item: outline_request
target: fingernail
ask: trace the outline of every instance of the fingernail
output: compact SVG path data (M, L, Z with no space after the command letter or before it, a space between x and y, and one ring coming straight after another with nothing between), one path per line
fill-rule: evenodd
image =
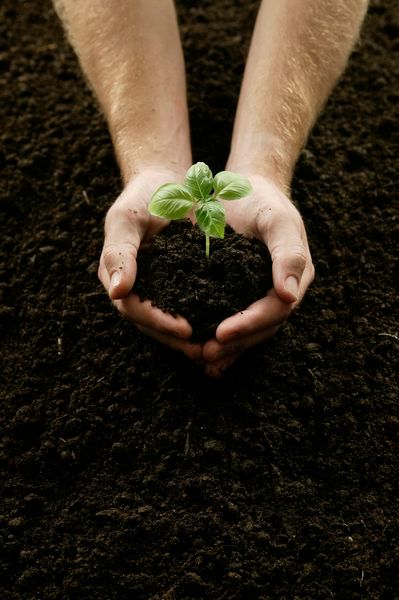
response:
M286 279L284 287L286 291L287 291L291 294L297 299L298 297L299 288L297 279L293 276L290 276Z
M112 289L114 288L120 283L121 279L121 274L119 271L115 271L112 275L111 277L110 284L110 289Z

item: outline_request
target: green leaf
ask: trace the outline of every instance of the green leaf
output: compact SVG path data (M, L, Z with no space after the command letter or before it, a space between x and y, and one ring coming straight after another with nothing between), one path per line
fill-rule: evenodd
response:
M224 208L220 202L213 200L207 202L201 203L200 207L195 212L195 214L198 225L203 232L209 236L224 239L225 221L225 212Z
M180 219L186 216L194 204L194 201L190 193L185 186L181 185L168 183L161 186L155 191L152 197L148 208L149 212L153 215L173 220Z
M252 188L248 179L242 175L223 170L216 175L213 181L214 196L220 199L229 200L233 200L245 197L251 192Z
M213 174L207 165L202 162L198 162L191 166L186 175L184 183L191 193L194 198L198 200L205 199L209 194L212 188L213 182Z

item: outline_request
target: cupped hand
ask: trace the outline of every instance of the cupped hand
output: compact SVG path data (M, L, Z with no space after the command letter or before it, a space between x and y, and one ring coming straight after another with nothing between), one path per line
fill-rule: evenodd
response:
M314 278L314 270L304 225L300 214L283 190L272 180L260 175L247 175L253 188L249 197L234 201L224 202L227 223L238 232L251 237L255 236L266 244L271 255L272 261L273 287L264 298L259 299L244 310L226 319L218 326L214 339L208 341L203 348L203 359L205 363L205 372L212 377L219 377L226 368L232 364L240 354L247 349L272 337L302 300L308 287Z
M152 216L148 211L148 205L154 191L165 182L179 182L184 175L165 169L146 169L131 180L109 210L105 220L105 238L98 271L99 278L117 309L127 318L135 323L139 330L176 350L184 352L190 359L197 360L201 358L202 347L189 341L193 331L190 325L182 316L174 317L153 306L149 300L141 302L138 296L132 292L137 272L136 258L140 245L148 241L169 222Z

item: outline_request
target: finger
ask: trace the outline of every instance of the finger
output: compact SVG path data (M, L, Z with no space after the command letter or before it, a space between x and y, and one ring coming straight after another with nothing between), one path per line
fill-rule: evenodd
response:
M282 302L273 289L268 294L268 295L252 304L244 310L226 319L220 323L216 331L216 338L220 343L224 344L238 339L282 324L288 317L292 310L292 305Z
M209 364L233 357L237 358L241 354L248 349L273 337L281 326L281 324L279 324L246 336L241 338L234 344L221 344L216 341L218 340L211 340L205 344L203 351L203 359Z
M130 294L127 297L116 301L114 303L118 310L128 319L133 321L138 325L157 331L161 334L180 338L185 340L190 338L192 334L192 328L187 320L180 316L174 317L170 314L152 305L150 300L141 301L139 297L135 294Z
M224 357L218 360L211 363L206 364L204 369L205 375L214 379L221 378L228 367L232 365L239 355L234 354L228 357Z
M132 289L136 276L137 270L136 259L142 236L142 228L134 217L134 213L123 207L115 205L108 211L105 223L105 234L104 245L101 257L98 275L104 286L112 299L124 298Z
M170 334L161 333L157 330L137 324L139 331L148 336L173 349L184 353L189 358L195 361L199 361L202 356L202 348L201 344L197 344L184 340L179 339Z
M206 342L203 349L203 358L205 362L212 362L218 359L231 355L240 353L242 349L242 346L239 341L232 343L221 344L217 339L213 339Z
M269 228L265 240L271 255L273 266L273 284L277 294L282 301L290 303L297 302L300 298L301 281L305 269L308 262L312 262L302 222L298 213L294 218L289 214L284 214L275 219Z
M101 257L98 273L99 278L108 292L111 299L123 298L129 294L136 278L137 270L136 260L137 254L137 247L128 241L128 243L116 244L105 243Z
M227 355L221 356L210 362L205 365L205 374L214 378L220 378L224 373L244 351L269 339L276 333L280 326L281 325L251 335L240 341L240 350Z

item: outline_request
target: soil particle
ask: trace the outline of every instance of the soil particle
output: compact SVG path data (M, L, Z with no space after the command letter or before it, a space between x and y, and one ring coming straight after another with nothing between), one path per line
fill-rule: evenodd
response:
M139 252L137 263L138 267L137 279L133 290L142 300L151 299L154 305L174 315L179 314L187 319L193 328L192 341L204 342L214 337L217 325L226 318L240 311L264 296L272 287L271 260L267 248L257 240L250 240L239 235L227 226L224 240L212 238L210 258L206 257L204 250L204 234L188 221L179 221L171 224L155 237L152 244Z

